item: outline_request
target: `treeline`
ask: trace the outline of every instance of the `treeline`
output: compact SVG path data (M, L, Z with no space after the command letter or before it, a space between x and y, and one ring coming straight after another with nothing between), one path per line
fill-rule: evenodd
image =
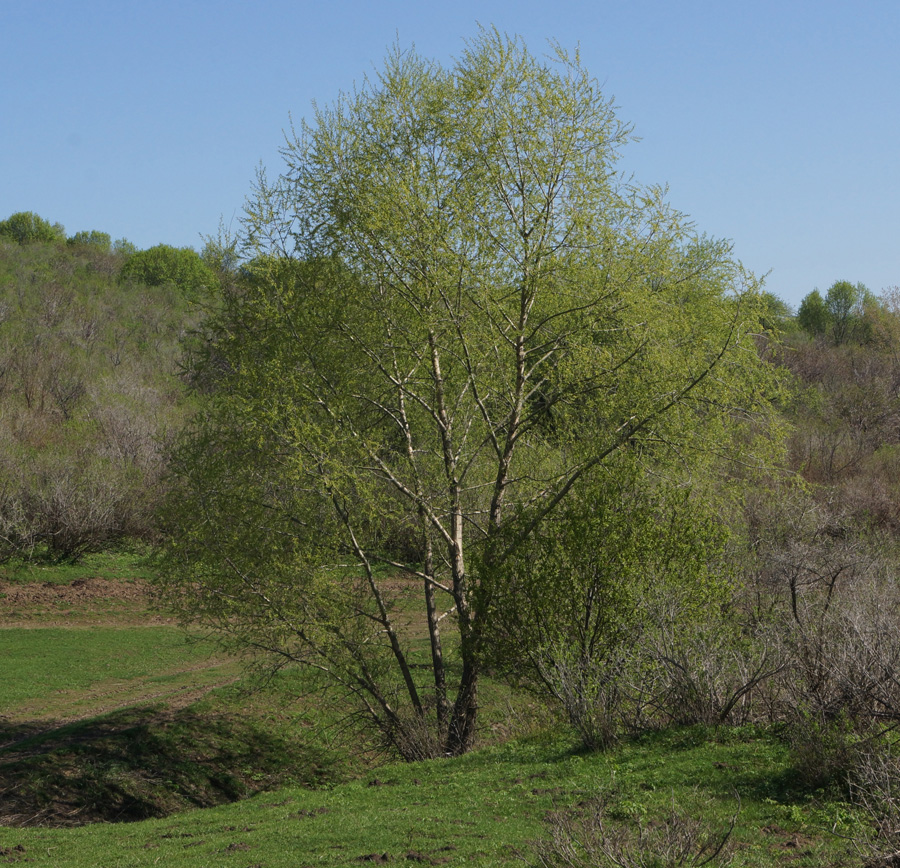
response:
M786 322L786 333L772 360L794 375L794 398L785 415L791 425L788 467L808 483L818 502L828 510L836 527L852 525L891 535L900 532L900 315L900 288L888 288L877 297L861 284L837 281L823 298L817 290L804 297L796 317Z

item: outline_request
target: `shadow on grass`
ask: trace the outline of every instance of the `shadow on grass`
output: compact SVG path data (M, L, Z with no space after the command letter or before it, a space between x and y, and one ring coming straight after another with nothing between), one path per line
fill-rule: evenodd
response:
M0 824L10 826L73 826L99 821L112 822L133 821L163 816L192 807L205 807L235 801L265 790L291 784L316 786L339 778L339 758L320 748L299 742L290 731L280 732L234 714L203 714L189 708L172 712L158 706L125 709L89 720L64 725L51 723L15 725L0 721Z
M781 726L721 726L689 725L649 731L621 739L609 752L635 765L642 777L665 788L673 785L672 777L693 781L711 791L719 790L724 795L736 793L753 802L805 803L813 798L846 800L846 770L838 767L831 776L825 768L817 778L799 770ZM595 752L576 744L570 751L571 755L589 756ZM674 768L674 773L667 773L666 768Z

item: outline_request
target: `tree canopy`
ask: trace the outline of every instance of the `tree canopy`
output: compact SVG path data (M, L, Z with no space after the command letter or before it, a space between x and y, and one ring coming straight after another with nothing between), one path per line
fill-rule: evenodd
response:
M861 283L853 284L845 280L840 280L831 285L824 299L817 289L805 296L798 310L797 321L801 328L813 337L829 337L836 346L853 340L858 341L864 340L869 336L870 330L867 315L877 303L869 290Z
M82 230L69 237L66 242L72 246L85 246L109 252L112 248L112 240L110 234L96 230Z
M776 386L773 369L761 362L754 339L766 308L755 279L732 258L729 244L695 235L685 218L667 205L663 189L640 187L620 176L615 163L631 132L576 56L557 48L552 60L537 59L519 40L484 30L450 68L396 48L376 77L317 113L287 141L284 172L271 184L263 174L246 210L244 286L225 293L194 363L218 384L174 457L180 483L169 506L172 537L160 585L186 617L212 625L243 644L316 667L352 695L386 740L408 758L459 753L472 746L477 718L477 692L497 577L563 504L621 466L650 468L688 490L692 473L722 454L752 462Z
M188 248L177 248L163 243L148 249L131 253L121 270L122 276L152 286L175 285L188 294L196 294L211 290L216 286L218 280L215 274L195 250Z
M5 236L20 244L61 241L65 240L65 231L63 226L57 222L53 224L32 212L16 212L6 219L0 222L0 236Z

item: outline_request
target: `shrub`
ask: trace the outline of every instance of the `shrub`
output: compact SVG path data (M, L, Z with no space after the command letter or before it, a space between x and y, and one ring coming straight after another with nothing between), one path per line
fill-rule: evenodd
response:
M646 710L660 725L727 724L739 725L758 721L762 711L756 699L770 678L781 670L784 664L766 633L747 612L741 611L736 587L731 598L718 607L709 607L702 618L679 619L679 599L673 595L660 594L647 606L650 625L643 638L645 662L641 673Z
M148 538L154 505L152 494L145 489L151 480L138 470L88 454L75 458L55 450L35 456L26 467L0 467L5 483L0 498L0 558L25 557L41 552L51 561L76 561L86 553L100 551L126 539Z
M535 691L557 700L588 748L599 749L610 744L621 730L645 726L647 709L662 706L667 688L665 664L650 655L652 632L665 623L680 634L697 618L705 619L728 597L724 558L725 533L701 498L673 485L652 482L635 467L621 467L617 477L610 473L589 482L542 530L516 551L492 577L491 643L495 664ZM666 600L665 612L659 609L659 600Z
M900 756L895 745L884 740L878 740L859 753L850 778L850 788L851 800L862 809L870 824L867 832L856 837L855 845L867 859L865 865L869 868L889 868L900 864Z
M675 868L679 866L723 866L732 863L733 856L728 845L737 819L737 812L726 826L690 816L674 805L661 820L618 819L615 805L608 794L593 800L575 812L555 812L547 818L548 837L533 844L537 860L535 864L541 868Z

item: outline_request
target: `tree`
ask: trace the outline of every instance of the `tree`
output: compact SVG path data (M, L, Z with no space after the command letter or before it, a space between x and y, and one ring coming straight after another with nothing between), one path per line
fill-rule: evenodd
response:
M790 307L783 299L768 291L762 291L760 298L765 310L761 316L761 324L766 331L780 335L793 327L793 315Z
M834 344L839 345L852 341L866 341L870 331L867 314L870 308L877 305L877 301L862 283L853 284L848 281L838 280L830 287L824 299L818 290L814 290L802 300L798 313L798 324L809 334L815 337L829 334Z
M128 258L121 270L122 278L130 278L151 286L174 285L190 295L201 294L214 288L218 281L216 275L195 250L188 248L176 248L169 245L161 244L146 250L137 252Z
M33 212L16 212L5 220L0 221L0 236L5 236L21 244L40 242L46 243L65 240L65 230L60 223L51 224Z
M112 243L111 236L107 233L96 230L84 230L76 233L67 239L67 244L74 246L81 246L94 248L107 252L111 251L112 247Z
M864 340L867 332L866 323L866 306L875 301L868 290L861 282L854 285L847 281L840 280L834 283L826 293L825 304L830 319L833 341L838 345L853 339Z
M284 147L285 172L272 184L262 174L246 216L244 286L224 294L201 347L218 383L172 460L179 483L166 512L171 541L160 571L160 588L188 619L205 622L243 645L316 667L352 695L379 732L407 758L462 753L473 744L489 612L499 569L566 501L626 452L647 464L692 467L742 441L744 462L753 436L741 421L767 414L774 370L761 362L753 341L760 311L756 282L731 257L728 244L696 236L658 190L629 184L615 171L616 158L631 134L578 60L558 48L554 62L540 62L518 41L484 30L449 70L409 52L391 52L379 77L316 114Z
M115 240L112 244L112 249L113 253L118 254L122 256L129 257L138 252L137 246L125 238L121 238Z
M829 312L819 290L815 289L802 299L797 316L800 327L810 335L816 337L824 335L829 325Z

